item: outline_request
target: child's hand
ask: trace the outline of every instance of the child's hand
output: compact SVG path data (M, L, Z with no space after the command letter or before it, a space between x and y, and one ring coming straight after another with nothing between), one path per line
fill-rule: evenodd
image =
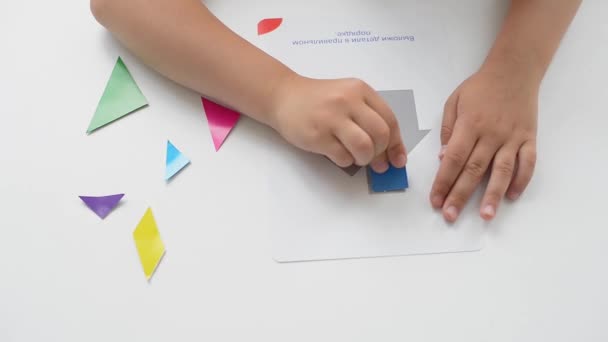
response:
M441 164L430 194L433 207L442 209L445 219L454 222L486 172L490 169L490 179L481 204L480 214L485 220L493 219L500 202L506 194L509 199L514 200L518 198L527 186L532 176L536 160L537 102L539 84L501 70L486 70L482 69L460 85L448 100L445 106L441 135L442 150L440 154Z
M304 150L325 155L340 167L347 167L354 163L361 166L370 164L375 171L384 173L388 168L388 162L398 168L406 165L406 152L400 133L397 121L392 111L376 91L362 81L355 79L321 80L305 78L295 75L282 84L281 88L276 93L275 109L270 123L287 141Z

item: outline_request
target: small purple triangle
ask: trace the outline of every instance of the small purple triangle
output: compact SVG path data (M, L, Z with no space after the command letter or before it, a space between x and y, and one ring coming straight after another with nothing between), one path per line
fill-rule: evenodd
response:
M111 211L115 208L122 198L123 198L124 194L115 194L117 195L102 196L98 197L84 196L79 196L82 201L94 212L102 219L105 219Z

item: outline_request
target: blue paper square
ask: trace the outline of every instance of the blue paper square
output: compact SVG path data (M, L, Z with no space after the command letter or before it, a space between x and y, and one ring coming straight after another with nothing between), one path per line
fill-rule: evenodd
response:
M404 189L408 188L408 183L407 172L405 167L401 168L396 168L391 165L387 171L381 174L374 171L369 166L368 169L369 175L370 187L373 192L383 192L404 190Z

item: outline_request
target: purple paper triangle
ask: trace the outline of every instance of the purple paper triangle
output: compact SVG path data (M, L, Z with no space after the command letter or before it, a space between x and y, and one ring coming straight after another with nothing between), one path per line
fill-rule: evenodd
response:
M98 197L86 196L79 196L82 201L94 212L102 219L108 216L109 213L115 208L122 198L123 198L124 194L115 194L117 195L102 196Z

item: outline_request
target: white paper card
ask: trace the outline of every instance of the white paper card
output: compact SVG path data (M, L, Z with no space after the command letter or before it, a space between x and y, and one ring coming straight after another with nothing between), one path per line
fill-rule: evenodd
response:
M433 179L439 164L437 156L440 148L438 130L443 104L451 90L445 84L446 74L451 71L447 45L442 43L449 39L444 28L434 26L417 12L407 11L407 3L391 8L359 15L322 14L314 18L295 17L283 18L281 25L273 31L260 36L258 45L271 55L305 76L323 78L356 77L363 79L378 90L414 90L420 129L432 129L408 156L409 188L404 192L369 194L364 168L352 178L324 157L306 153L279 141L271 146L269 167L270 205L270 228L274 259L280 262L470 251L481 250L483 223L476 211L479 193L474 196L456 224L448 225L440 214L431 208L428 198ZM413 127L401 127L404 134ZM408 122L396 112L400 122Z

